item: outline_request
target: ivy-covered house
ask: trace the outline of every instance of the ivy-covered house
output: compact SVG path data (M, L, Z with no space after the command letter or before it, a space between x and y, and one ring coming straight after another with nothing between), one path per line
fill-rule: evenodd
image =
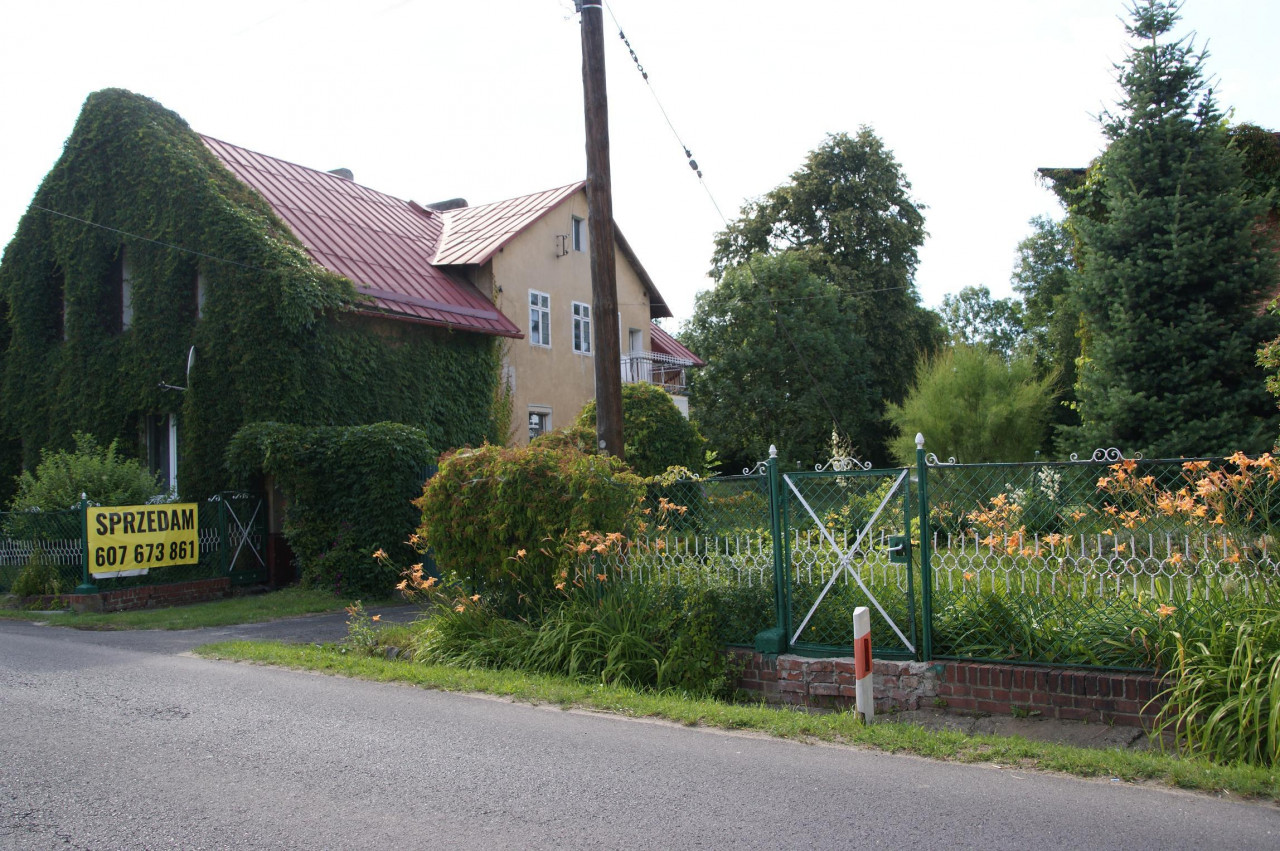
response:
M146 97L112 88L90 95L58 161L39 188L0 264L0 492L20 467L34 465L42 448L69 445L75 430L138 447L187 499L197 499L229 486L224 460L228 440L243 424L262 420L331 426L394 420L423 428L437 449L477 443L508 428L495 422L503 338L520 338L522 331L464 276L431 262L442 221L438 214L356 184L345 176L307 169L200 136L182 118Z
M347 170L318 171L197 134L182 118L146 97L110 88L90 95L57 163L42 184L0 262L0 497L19 468L33 466L42 448L68 446L77 430L133 447L185 498L198 499L229 485L224 457L229 440L245 423L271 421L308 425L348 425L391 420L423 428L436 450L494 440L523 442L544 429L570 424L594 392L594 336L584 182L474 208L461 199L424 206L364 187ZM703 363L651 321L672 313L620 232L616 247L624 380L657 383L683 403L685 370Z

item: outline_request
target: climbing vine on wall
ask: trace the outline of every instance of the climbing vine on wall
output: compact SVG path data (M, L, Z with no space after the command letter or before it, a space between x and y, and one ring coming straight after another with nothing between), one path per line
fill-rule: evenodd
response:
M361 301L351 282L316 265L264 200L227 171L182 118L150 99L116 88L90 94L60 159L41 186L0 263L0 304L8 304L7 324L0 332L0 454L0 470L36 462L41 448L67 446L76 430L137 447L146 414L180 413L182 457L179 471L184 497L199 498L228 485L224 456L228 439L245 423L268 420L313 425L347 425L378 421L399 421L423 429L433 445L441 448L481 442L493 432L492 407L499 365L493 338L382 319L354 312ZM126 255L131 280L132 322L121 329L121 277ZM186 386L187 351L194 344L197 352L187 392L162 390L160 381ZM197 275L203 281L204 302L197 308Z

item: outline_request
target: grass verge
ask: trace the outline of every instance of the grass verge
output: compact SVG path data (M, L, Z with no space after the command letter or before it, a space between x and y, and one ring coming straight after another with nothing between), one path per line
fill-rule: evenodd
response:
M1243 766L1224 766L1163 753L1078 748L1064 745L1034 742L1017 737L971 736L958 732L932 731L905 722L864 725L851 713L810 714L803 711L756 704L731 704L668 693L653 693L513 671L449 668L343 653L331 646L295 645L270 642L225 642L198 647L196 653L208 658L253 662L386 682L401 682L443 691L485 693L523 701L608 712L626 716L659 718L687 725L757 732L792 739L866 746L892 753L909 753L935 759L966 763L985 763L1067 773L1082 777L1109 777L1131 782L1154 782L1185 789L1216 793L1222 792L1280 801L1280 770Z
M155 629L176 630L259 622L307 614L339 611L351 603L326 591L288 588L279 591L234 597L221 600L184 606L97 614L61 613L38 613L0 608L0 619L37 620L51 625L93 630Z

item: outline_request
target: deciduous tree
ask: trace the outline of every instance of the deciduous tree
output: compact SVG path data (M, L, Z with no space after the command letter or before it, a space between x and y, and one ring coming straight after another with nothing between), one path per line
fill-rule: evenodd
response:
M715 288L699 295L694 315L682 332L681 339L709 363L690 377L691 412L708 441L724 461L725 471L740 469L765 458L770 444L776 444L785 458L809 464L825 458L833 421L852 436L859 454L867 450L856 442L876 433L870 360L865 343L846 313L847 296L840 288L811 271L806 253L787 251L753 257L749 262L727 268Z
M863 359L856 365L833 363L814 365L819 372L857 372L861 383L842 392L859 394L857 408L870 412L863 431L854 431L852 424L836 423L868 457L882 460L891 429L883 418L884 404L904 399L918 355L939 345L945 339L936 315L922 307L914 283L918 249L925 238L923 207L911 197L911 187L894 156L871 129L864 127L855 135L832 134L788 181L742 209L740 217L717 237L712 274L722 281L729 269L757 255L786 251L803 252L808 271L836 287L843 297L837 306L844 325L843 335L866 343L851 347L845 356ZM831 422L815 423L816 431L829 435Z

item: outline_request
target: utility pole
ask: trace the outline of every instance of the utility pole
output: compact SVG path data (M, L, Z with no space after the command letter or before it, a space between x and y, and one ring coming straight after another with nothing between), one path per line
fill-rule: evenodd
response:
M597 417L597 440L600 451L623 459L620 332L617 300L614 229L612 210L607 101L605 77L602 0L578 0L581 21L587 166L588 227L593 301L593 328L596 348L594 362Z

